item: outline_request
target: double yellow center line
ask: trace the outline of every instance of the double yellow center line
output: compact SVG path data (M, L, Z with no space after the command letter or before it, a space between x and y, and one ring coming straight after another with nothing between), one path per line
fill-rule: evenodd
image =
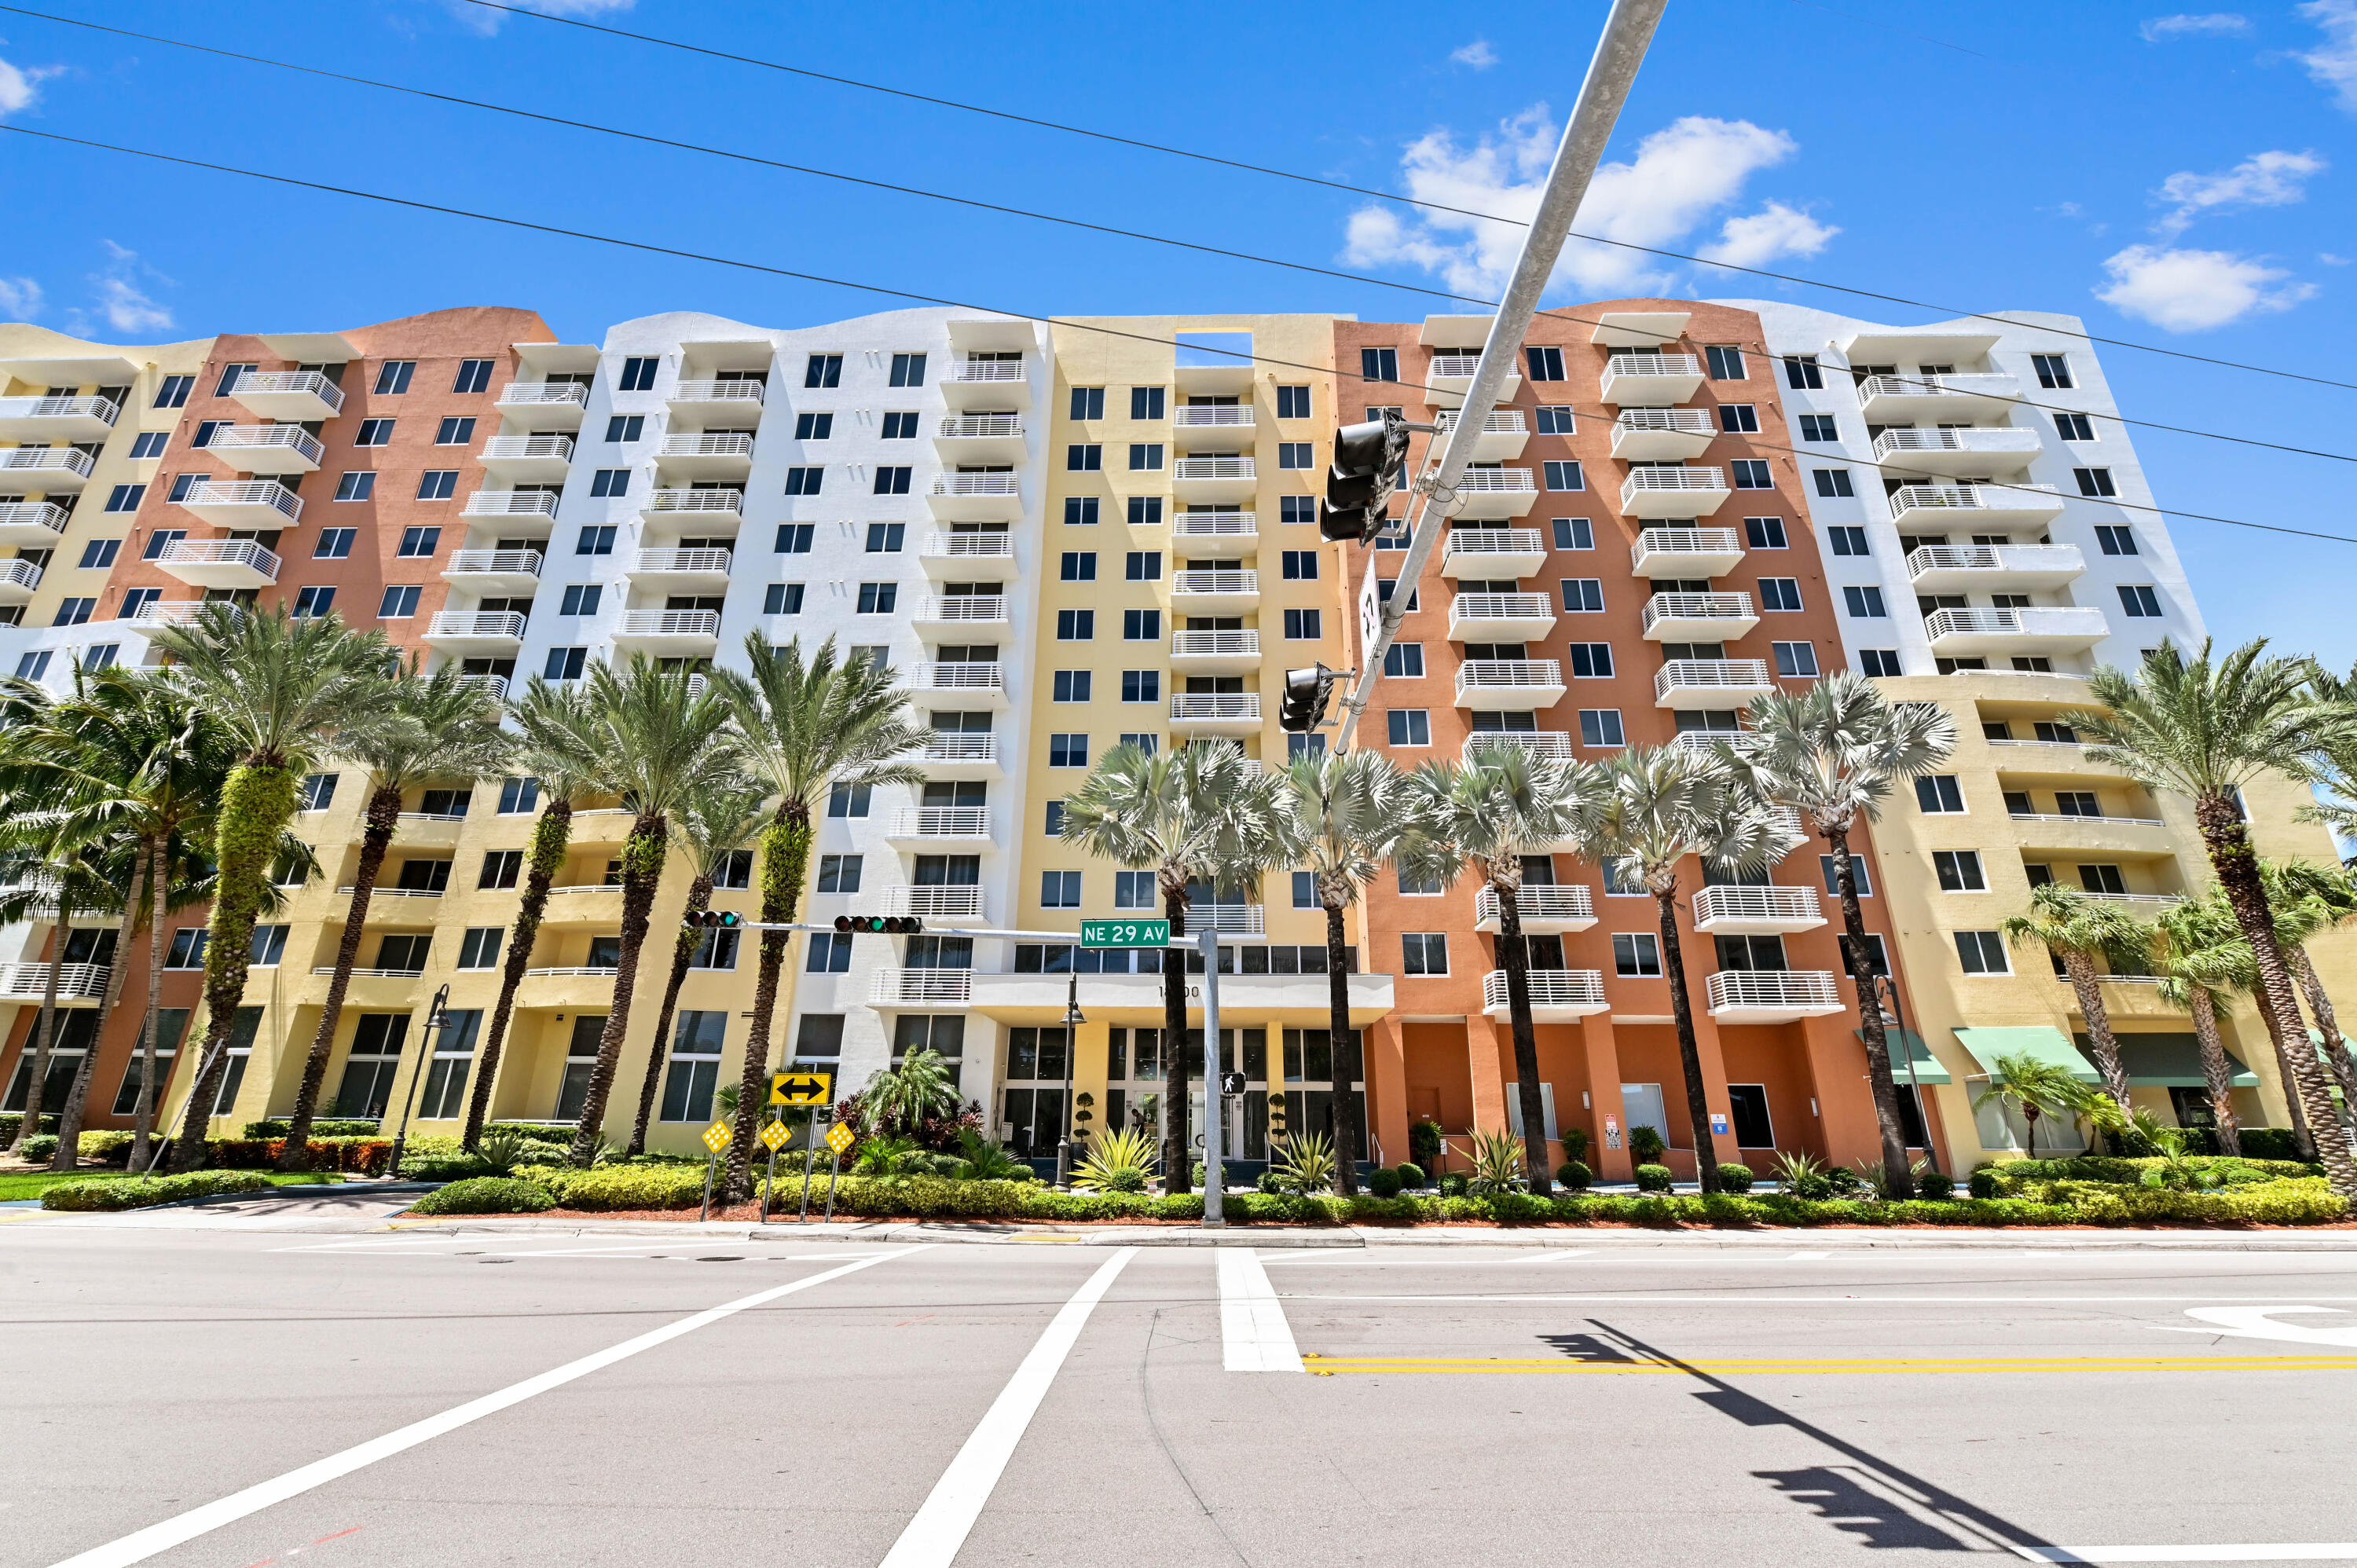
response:
M2357 1371L2357 1356L2224 1356L1923 1358L1920 1359L1754 1359L1665 1361L1650 1359L1573 1361L1557 1359L1469 1358L1329 1358L1304 1352L1305 1369L1320 1376L1346 1374L1687 1375L1749 1376L1972 1373L2249 1371Z

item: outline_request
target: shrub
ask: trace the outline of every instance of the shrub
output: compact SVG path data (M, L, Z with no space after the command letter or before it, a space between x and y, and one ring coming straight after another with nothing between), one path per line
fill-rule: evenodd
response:
M59 1143L59 1137L53 1133L38 1133L25 1141L22 1150L22 1157L36 1163L47 1162L55 1155Z
M391 1142L373 1138L344 1137L315 1139L308 1144L311 1168L316 1171L340 1171L371 1175L384 1174L390 1160ZM274 1168L285 1148L285 1139L208 1140L207 1161L214 1169ZM457 1140L439 1140L456 1150ZM410 1153L414 1153L420 1140L413 1140Z
M1560 1130L1559 1140L1566 1163L1584 1163L1591 1143L1590 1135L1585 1128L1566 1125Z
M202 1197L267 1190L272 1184L257 1172L199 1171L154 1179L104 1179L58 1183L44 1190L42 1201L44 1209L70 1211L107 1211L140 1208Z
M81 1158L106 1163L120 1163L126 1159L133 1142L133 1133L124 1130L96 1130L81 1133L78 1142L78 1154Z
M2298 1161L2298 1154L2292 1131L2287 1128L2240 1128L2239 1140L2244 1157L2255 1160Z
M1867 1185L1865 1178L1857 1170L1846 1166L1832 1166L1824 1172L1832 1192L1844 1197L1847 1197L1863 1190Z
M1404 1185L1401 1172L1398 1168L1378 1167L1370 1174L1368 1184L1369 1190L1376 1198L1388 1199L1398 1197Z
M1254 1188L1259 1193L1271 1195L1281 1194L1284 1189L1275 1171L1265 1168L1255 1180Z
M412 1213L433 1215L537 1213L554 1208L554 1199L545 1187L531 1181L494 1176L458 1180L423 1196L411 1208Z
M1717 1174L1723 1189L1729 1193L1748 1193L1754 1184L1755 1174L1748 1165L1734 1163L1723 1163L1717 1165Z
M1632 1159L1641 1165L1656 1163L1666 1151L1666 1145L1660 1133L1649 1124L1638 1123L1629 1129L1628 1143Z
M1656 1164L1647 1163L1637 1165L1634 1172L1636 1183L1641 1191L1667 1193L1672 1189L1674 1176L1668 1167Z
M21 1112L0 1113L0 1149L4 1149L13 1144L21 1129L23 1117ZM54 1133L59 1125L56 1114L44 1114L40 1120L38 1133Z
M1142 1194L1158 1167L1155 1140L1143 1131L1125 1129L1099 1135L1092 1144L1087 1155L1073 1174L1073 1186L1085 1190ZM1201 1180L1200 1166L1196 1179L1199 1186Z
M1438 1122L1428 1120L1423 1120L1412 1123L1409 1132L1410 1155L1414 1162L1423 1166L1429 1166L1435 1164L1442 1152L1443 1133Z
M2001 1184L1996 1172L1992 1165L1985 1164L1976 1167L1969 1173L1967 1182L1970 1197L1976 1200L1996 1199L2001 1194Z
M1460 1198L1467 1196L1469 1179L1464 1172L1448 1172L1439 1176L1438 1190L1444 1198Z
M1562 1187L1573 1192L1584 1191L1592 1185L1593 1174L1589 1166L1577 1157L1566 1160L1555 1171L1555 1178Z
M1831 1197L1834 1191L1833 1180L1822 1163L1803 1153L1789 1153L1779 1155L1771 1165L1770 1174L1783 1187L1787 1196L1806 1200L1819 1200Z
M557 1206L573 1209L603 1211L693 1207L701 1203L705 1166L701 1161L689 1164L640 1164L611 1165L584 1168L565 1166L533 1167L532 1182L548 1191ZM814 1191L823 1189L823 1171L814 1181ZM800 1174L796 1172L794 1190L799 1193Z
M1954 1178L1944 1171L1927 1170L1919 1176L1917 1182L1918 1196L1922 1198L1936 1201L1953 1200L1955 1187Z
M311 1136L316 1139L352 1136L372 1138L380 1133L381 1122L374 1120L317 1118L311 1123ZM248 1122L242 1127L241 1136L246 1140L285 1139L292 1130L291 1119L279 1118Z
M1428 1179L1426 1172L1422 1166L1413 1162L1404 1162L1395 1168L1404 1188L1413 1188L1424 1187Z

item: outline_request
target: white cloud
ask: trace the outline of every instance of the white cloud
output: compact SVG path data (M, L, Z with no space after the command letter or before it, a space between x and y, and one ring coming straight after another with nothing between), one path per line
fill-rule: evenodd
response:
M2248 19L2242 15L2228 13L2195 15L2180 14L2149 19L2139 25L2139 34L2147 42L2158 42L2171 38L2201 35L2221 36L2247 34L2251 28Z
M2172 332L2192 332L2222 327L2254 313L2287 310L2315 295L2314 285L2283 282L2290 274L2233 252L2134 245L2116 253L2103 263L2114 281L2093 292L2123 314L2147 320Z
M0 277L0 312L14 319L28 320L39 313L44 294L38 283L29 277Z
M1632 161L1608 163L1598 169L1572 227L1629 244L1669 249L1740 196L1751 174L1781 163L1799 150L1789 134L1747 123L1688 115L1641 140ZM1461 147L1449 131L1435 131L1409 145L1401 160L1406 193L1423 201L1525 221L1534 215L1560 132L1542 103L1502 124L1470 148ZM1393 209L1371 207L1353 213L1347 226L1344 259L1360 265L1402 263L1441 275L1457 292L1492 296L1510 275L1525 231L1516 223L1429 209L1406 219ZM1631 295L1664 288L1673 274L1641 252L1574 240L1565 246L1553 283L1595 296ZM1727 220L1712 252L1718 258L1755 265L1785 253L1813 254L1835 231L1781 204L1770 202L1761 212Z
M63 67L21 68L0 59L0 114L16 113L32 106L38 102L39 82L62 73Z
M2315 81L2334 90L2342 109L2357 113L2357 0L2311 0L2297 7L2301 15L2315 23L2326 35L2325 42L2316 49L2298 56Z
M110 259L102 273L89 275L97 297L96 310L108 328L120 334L138 334L171 328L174 319L170 310L149 296L139 285L143 280L162 276L139 262L137 253L109 240L102 241Z
M631 9L636 0L503 0L507 4L556 16L592 17ZM450 9L457 19L472 30L486 36L496 35L506 17L499 11L457 0L448 0Z
M1485 39L1477 39L1451 52L1449 58L1452 61L1479 70L1484 70L1497 63L1499 58L1491 45Z
M2352 258L2330 252L2319 252L2316 259L2321 263L2333 266L2345 266L2352 264Z
M2155 226L2158 232L2174 238L2198 218L2234 208L2291 205L2305 199L2304 181L2328 168L2328 162L2311 152L2268 151L2257 154L2222 174L2206 175L2185 170L2168 177L2157 193L2160 199L2178 205Z

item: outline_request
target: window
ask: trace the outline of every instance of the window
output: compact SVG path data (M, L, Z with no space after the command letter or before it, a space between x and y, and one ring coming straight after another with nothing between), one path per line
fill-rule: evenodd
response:
M1820 673L1813 643L1803 642L1775 642L1771 645L1778 675L1784 677L1814 677Z
M594 498L623 497L628 493L630 469L624 467L597 469L593 472L590 494Z
M141 503L147 487L143 484L122 484L113 487L103 510L110 513L124 513L136 511Z
M1131 527L1159 527L1163 521L1163 499L1158 497L1133 497L1128 499L1126 505L1126 521Z
M1554 547L1558 550L1593 550L1594 546L1592 521L1585 518L1564 518L1553 520Z
M776 532L775 550L780 553L806 553L811 552L814 532L814 525L808 523L788 523L780 525Z
M82 625L91 619L95 610L96 599L91 596L63 598L51 625L59 627L70 627Z
M156 529L149 533L146 545L143 553L143 559L160 560L170 548L186 539L186 530Z
M1914 782L1920 810L1926 814L1956 814L1965 811L1957 777L1953 775L1923 775L1917 778Z
M1161 578L1162 556L1160 552L1126 552L1125 564L1125 579L1128 581L1157 581Z
M502 927L468 928L463 933L456 967L460 970L487 970L497 966L504 931Z
M2083 413L2057 412L2053 418L2059 438L2064 441L2085 443L2096 441L2097 437L2088 416Z
M80 667L85 671L97 671L113 667L119 662L120 643L97 643L87 646L81 652L79 661Z
M1529 379L1534 381L1559 381L1565 380L1563 355L1560 347L1526 346L1525 352Z
M1715 345L1706 347L1706 356L1709 378L1713 380L1747 380L1741 349L1736 346Z
M1385 650L1383 664L1384 676L1405 678L1420 678L1426 673L1423 646L1419 643L1394 643Z
M892 356L888 384L896 388L922 386L925 382L928 355L922 352L899 352Z
M1798 579L1766 577L1759 581L1762 611L1797 612L1803 608Z
M178 408L184 407L193 388L195 377L191 375L168 375L161 380L153 407L161 408Z
M192 489L210 482L207 476L192 472L175 475L167 499L176 503L185 501Z
M1060 553L1060 579L1068 582L1092 582L1096 580L1097 555L1094 552L1068 551Z
M325 616L330 612L337 589L331 585L306 585L298 588L292 613L293 618L307 618Z
M885 414L880 433L880 440L913 440L918 438L920 415L912 411L888 412ZM831 414L828 418L831 429Z
M1820 367L1815 355L1788 355L1783 357L1787 385L1793 390L1820 390L1823 384Z
M858 854L828 854L822 856L815 890L819 894L851 894L860 890L865 858Z
M833 413L829 413L804 412L797 414L794 435L797 442L831 439Z
M1801 439L1811 442L1834 442L1839 439L1835 415L1802 414L1799 421Z
M1098 497L1067 498L1064 503L1063 521L1066 526L1097 526L1100 517L1100 502Z
M1088 443L1067 446L1067 470L1074 472L1093 472L1102 470L1102 444Z
M1100 420L1103 418L1104 389L1101 387L1076 387L1071 390L1069 417L1076 421Z
M806 388L834 389L839 386L843 357L839 354L811 354L807 360L804 384Z
M2132 618L2159 618L2163 613L2153 586L2138 585L2121 585L2116 588L2126 614Z
M1093 637L1093 610L1064 609L1057 611L1056 634L1057 639L1062 641L1092 640Z
M1865 858L1853 854L1851 857L1851 870L1855 888L1859 897L1871 897L1873 892L1869 869ZM1838 898L1840 893L1835 856L1822 854L1819 857L1826 895Z
M579 679L584 672L587 650L584 647L552 647L548 652L544 671L544 678L550 681L570 681Z
M772 583L765 586L763 614L770 616L798 615L802 612L805 584L798 583Z
M1128 468L1133 471L1159 471L1164 466L1164 446L1157 443L1132 443L1128 448Z
M1277 417L1281 419L1311 418L1311 388L1307 385L1280 385L1275 389Z
M524 852L515 850L486 852L479 875L478 887L484 890L514 889L519 882Z
M1842 525L1830 527L1826 530L1833 553L1838 556L1867 556L1870 553L1866 531L1861 527Z
M1769 463L1763 459L1736 459L1730 465L1733 486L1738 489L1767 489L1772 488L1772 479Z
M48 650L25 652L20 656L16 672L17 679L38 682L44 678L52 656Z
M1114 906L1117 909L1144 909L1156 908L1157 892L1154 873L1150 871L1115 871Z
M1132 387L1130 393L1130 419L1135 420L1158 420L1166 417L1166 389L1158 386L1147 387Z
M540 789L538 779L529 777L509 777L502 779L498 813L503 815L529 814L537 808Z
M1598 613L1605 609L1601 579L1563 579L1560 584L1565 611L1571 613Z
M446 416L439 422L436 441L436 446L464 446L472 441L477 421L471 416Z
M1573 676L1577 679L1605 679L1612 677L1615 672L1611 644L1608 642L1580 642L1569 644L1567 650Z
M583 526L576 538L576 555L588 556L608 555L612 553L617 530L615 526L609 525Z
M866 536L866 552L872 553L899 553L903 548L906 524L898 522L868 524Z
M1129 609L1123 612L1124 639L1128 640L1158 640L1161 634L1161 612L1157 609Z
M2074 384L2067 362L2067 356L2060 354L2033 354L2030 359L2040 387L2049 390L2070 390Z
M1320 610L1314 608L1302 609L1287 608L1283 611L1283 636L1287 640L1318 640L1322 635L1322 615Z
M1044 871L1042 875L1040 904L1043 908L1079 908L1082 902L1082 873L1078 871Z
M1308 496L1285 496L1279 498L1279 523L1305 525L1316 522L1318 498Z
M853 948L853 937L846 933L818 933L812 936L805 968L809 973L840 973L848 972Z
M1043 828L1044 836L1058 837L1062 836L1064 822L1064 802L1060 799L1045 802Z
M565 585L562 591L559 614L565 617L596 615L598 611L602 596L602 584L575 584Z
M869 815L873 787L866 784L834 784L830 789L826 815L832 819L865 818Z
M1846 585L1843 590L1846 612L1850 617L1857 618L1887 618L1888 611L1881 589L1878 586Z
M1932 857L1941 890L1954 892L1975 892L1987 891L1979 854L1973 851L1934 851Z
M2072 471L2079 493L2082 497L2110 498L2117 495L2108 467L2075 467Z
M81 569L100 569L110 567L114 564L122 541L118 539L94 539L87 542L79 562Z
M1869 677L1900 677L1902 672L1897 650L1860 650L1860 661L1862 673Z
M135 587L124 590L118 619L135 619L150 605L161 600L161 589L154 587Z
M1581 464L1574 460L1548 460L1544 464L1545 489L1552 492L1570 492L1582 491L1586 489Z
M624 360L618 383L618 390L626 392L652 390L661 360L654 357L629 357Z
M354 444L358 447L379 447L390 445L396 421L390 418L372 418L362 420L357 428Z
M326 811L332 803L339 774L314 773L306 776L298 789L298 811L307 812Z
M210 932L204 927L178 928L170 944L165 966L168 970L198 969L202 967Z
M1403 972L1407 975L1442 976L1448 973L1446 933L1405 933L1403 937Z
M1278 466L1280 469L1306 470L1315 467L1313 444L1307 442L1286 442L1278 444Z
M1059 670L1051 673L1051 700L1058 703L1084 703L1091 700L1092 671L1085 670Z
M1397 350L1391 348L1363 348L1361 351L1361 373L1363 381L1397 381L1399 378Z
M786 471L783 493L790 496L820 494L823 490L823 467L790 467Z
M1284 580L1313 581L1318 578L1318 555L1314 550L1288 550L1281 553L1281 575Z
M334 499L338 501L366 501L371 499L376 478L375 471L346 471L339 476Z
M909 493L913 469L910 466L888 466L876 468L872 493L878 495L904 495Z
M887 615L894 613L897 607L897 583L863 582L858 586L856 613L864 615L873 614Z
M2120 556L2132 556L2139 553L2132 529L2126 526L2097 525L2094 531L2103 554Z
M1816 493L1820 498L1846 498L1855 495L1849 470L1843 468L1819 468L1812 471Z
M443 500L454 498L458 476L458 470L428 470L422 473L416 497L420 500Z
M1575 412L1571 407L1557 405L1541 405L1534 410L1537 433L1569 435L1575 433Z
M1122 672L1122 701L1125 703L1158 703L1160 699L1160 671L1125 671Z
M216 385L215 397L225 397L231 394L244 372L257 369L257 365L250 363L231 363L223 365L221 374Z
M1968 974L2005 975L2011 973L2000 933L1992 930L1955 931L1953 936L1963 972Z
M1759 427L1755 404L1721 404L1718 409L1720 430L1726 434L1758 434Z
M1615 933L1612 941L1617 975L1629 978L1659 978L1663 974L1658 936L1649 933Z
M1406 710L1394 709L1387 714L1389 745L1396 746L1427 746L1431 745L1428 712L1424 710Z
M198 423L190 442L192 448L210 448L221 429L233 427L234 422L226 420L205 420Z
M1578 716L1581 746L1596 747L1616 747L1625 745L1625 736L1620 710L1578 710Z
M1053 768L1084 768L1088 767L1088 736L1084 734L1056 733L1049 736L1049 766Z
M408 392L415 366L414 360L387 360L382 363L373 388L374 395L399 395Z

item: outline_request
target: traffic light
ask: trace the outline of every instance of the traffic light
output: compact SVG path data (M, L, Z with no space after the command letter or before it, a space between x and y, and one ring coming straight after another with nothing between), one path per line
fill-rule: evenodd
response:
M743 917L736 912L705 909L701 911L689 911L684 918L684 925L690 929L735 929L744 925Z
M843 915L835 918L834 924L837 932L903 935L920 934L924 929L921 919L914 917L863 916Z
M1406 457L1409 427L1401 415L1387 413L1380 419L1341 427L1335 435L1334 457L1319 514L1320 533L1328 541L1366 542L1383 528L1395 478Z
M1221 1083L1222 1094L1231 1096L1245 1093L1247 1080L1245 1075L1241 1072L1222 1073Z
M1289 733L1308 733L1321 724L1337 674L1320 662L1310 667L1286 671L1279 707L1280 729Z

